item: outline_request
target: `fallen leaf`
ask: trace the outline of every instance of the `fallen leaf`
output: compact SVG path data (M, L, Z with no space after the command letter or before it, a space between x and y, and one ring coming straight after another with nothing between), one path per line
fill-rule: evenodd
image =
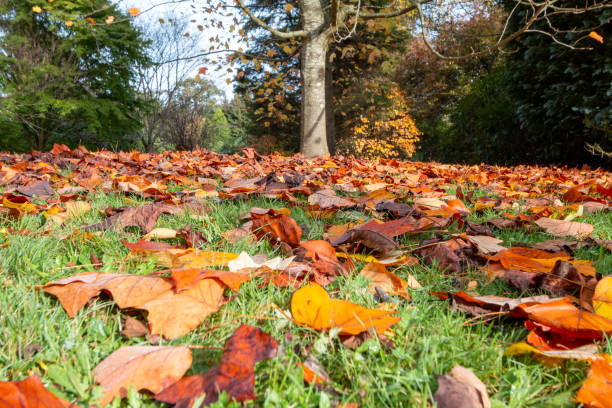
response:
M612 277L603 277L597 284L595 288L592 300L595 313L608 319L612 319Z
M309 355L304 363L298 362L297 365L302 368L304 381L310 384L318 385L332 382L329 376L322 366L320 362L310 355Z
M145 234L153 230L158 218L163 214L171 214L179 212L179 208L169 205L156 203L154 204L146 204L141 206L131 207L122 207L118 213L99 223L83 227L85 231L101 229L106 229L112 227L124 228L130 226L138 226Z
M249 273L236 273L220 270L184 269L180 269L178 270L171 270L171 276L175 285L175 291L178 293L185 290L190 289L196 285L200 281L204 279L215 279L219 281L230 288L232 291L237 292L243 282L250 281L251 277Z
M171 278L122 274L111 274L86 273L62 279L42 286L43 290L58 297L62 305L70 317L74 317L79 310L93 297L97 296L103 291L110 293L119 308L134 308L148 310L147 319L149 323L151 334L161 334L168 339L180 337L199 326L207 316L218 310L222 303L224 285L214 279L202 279L189 289L176 293L174 289L174 283Z
M93 371L96 382L103 388L103 394L98 403L102 405L109 404L115 397L126 398L129 386L137 390L145 389L156 394L180 380L192 364L192 356L189 347L183 346L123 346L104 359Z
M176 408L191 408L196 399L204 395L203 405L208 405L217 401L219 392L225 391L231 400L240 402L255 399L254 388L255 384L254 367L257 362L277 356L278 341L258 328L243 323L226 341L223 354L219 365L212 368L204 373L184 378L155 395L156 400L175 405Z
M375 287L379 287L389 294L401 296L405 299L410 299L407 289L421 289L422 287L415 278L408 274L409 283L400 278L394 274L386 270L385 266L379 263L369 263L361 270L360 275L371 281L369 285L369 289L373 294L377 293Z
M266 238L273 244L284 242L294 247L298 246L300 242L302 234L302 230L298 224L289 216L285 214L258 214L252 211L251 215L252 221L251 232L259 239Z
M34 374L22 381L8 382L0 381L0 407L7 408L65 408L74 406L68 402L56 396L45 388L37 374Z
M351 335L356 335L372 327L376 328L377 333L382 334L401 319L398 317L390 316L393 312L375 309L370 309L347 301L331 299L325 290L316 283L311 283L293 293L291 301L291 310L293 317L297 323L302 324L317 330L325 330L335 327L340 328L340 334Z
M470 235L467 235L467 239L478 247L483 253L488 254L493 254L506 249L506 248L498 244L503 243L503 240L488 236L484 235L478 235L474 236Z
M553 367L560 364L564 359L573 359L587 361L593 361L601 358L597 345L589 344L575 348L569 349L548 349L540 346L536 347L525 342L519 342L512 345L506 349L505 354L508 355L533 354L543 363L549 367Z
M148 328L144 324L138 320L130 316L127 316L121 333L128 338L139 337L146 335L150 333Z
M535 221L534 223L551 235L561 237L569 236L579 238L583 238L589 235L595 228L590 224L578 222L553 219L544 217Z
M575 399L576 402L585 404L586 408L610 408L612 403L612 365L610 356L606 355L607 358L596 360L592 362L589 370L587 379L577 393Z
M530 319L549 328L551 332L558 333L564 336L577 339L601 339L604 335L610 335L612 332L612 321L593 313L579 309L573 305L570 299L566 297L545 303L533 305L526 304L517 306L512 310L512 314L518 317Z
M333 209L350 207L356 205L352 201L339 197L336 194L333 190L324 189L313 193L308 197L308 201L310 205L315 205L322 209Z
M177 231L173 229L167 228L155 228L149 232L142 237L143 240L147 240L149 241L153 239L172 239L177 237Z
M490 408L491 406L486 387L478 377L476 377L472 371L460 365L456 365L448 374L437 376L438 384L438 389L434 395L434 400L438 408Z

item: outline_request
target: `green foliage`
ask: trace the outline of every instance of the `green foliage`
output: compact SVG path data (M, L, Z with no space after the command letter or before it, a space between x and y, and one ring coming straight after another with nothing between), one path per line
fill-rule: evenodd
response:
M473 77L467 75L461 86L454 89L456 98L438 111L431 111L418 118L430 124L426 127L416 122L425 133L424 144L425 157L445 161L476 163L487 162L503 164L540 163L610 165L609 158L596 156L588 152L584 145L598 143L603 151L612 151L612 56L610 43L605 39L603 45L587 35L589 30L578 32L587 28L602 25L596 31L606 39L612 37L612 10L602 10L578 15L569 14L555 16L555 26L561 30L576 30L577 32L558 32L556 40L584 49L573 49L553 41L550 37L537 33L525 34L511 45L513 51L497 61L492 69L472 71ZM508 32L513 33L524 21L525 11L521 11L511 21ZM577 4L566 0L564 6L571 7ZM516 4L512 1L506 1L510 7Z
M139 125L139 120L131 114L145 102L138 98L130 82L134 77L133 65L137 62L144 64L147 59L142 50L146 44L139 31L132 26L129 19L107 0L57 0L53 2L39 2L32 0L5 0L0 3L0 101L3 108L0 112L0 124L10 124L11 132L19 142L9 147L13 150L32 148L43 149L58 141L73 145L81 142L92 147L106 147L128 146L123 136Z
M608 152L612 147L612 50L610 40L612 36L612 10L604 8L590 13L560 15L555 18L555 26L561 30L576 30L577 32L559 32L556 39L588 50L574 50L552 41L549 37L538 34L530 34L519 37L517 52L509 54L507 89L514 102L523 137L517 144L528 143L537 148L525 150L538 153L524 157L529 162L560 162L571 164L594 162L595 158L585 150L585 143L599 142ZM579 30L602 25L596 31L605 39L603 45ZM517 14L510 27L516 29L522 22L525 10ZM565 7L579 6L579 2L571 0L562 2Z

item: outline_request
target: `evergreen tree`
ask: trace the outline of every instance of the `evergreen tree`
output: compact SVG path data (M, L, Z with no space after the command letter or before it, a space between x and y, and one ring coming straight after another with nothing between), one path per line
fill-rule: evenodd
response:
M29 0L0 0L0 124L7 124L20 143L10 147L15 150L31 148L46 149L54 142L73 144L82 143L91 147L127 147L124 135L139 126L139 118L132 114L137 107L142 107L148 102L139 99L131 84L134 77L133 65L146 63L147 58L143 51L146 42L124 14L108 0L56 0L52 2Z

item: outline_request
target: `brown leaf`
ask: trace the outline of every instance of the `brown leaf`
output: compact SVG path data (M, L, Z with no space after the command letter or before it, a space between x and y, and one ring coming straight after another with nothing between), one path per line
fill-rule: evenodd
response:
M266 238L274 245L280 242L284 242L294 247L298 246L300 242L302 234L302 230L298 224L292 218L285 214L279 214L271 213L259 214L251 212L252 223L251 230L258 239Z
M571 236L572 237L583 238L589 235L595 228L590 224L578 222L553 219L544 217L535 221L534 223L551 235L561 237Z
M438 408L490 408L491 406L486 387L479 378L475 376L472 371L457 364L448 374L437 376L438 384L438 389L434 395L434 399Z
M143 336L149 334L149 330L143 323L136 319L128 315L124 323L124 327L121 331L122 334L128 338L138 337Z
M106 229L112 227L120 228L122 229L129 226L138 226L144 233L148 233L154 228L158 218L163 214L172 214L181 211L176 207L158 203L153 204L149 204L133 207L124 207L116 214L99 223L83 227L85 231L101 229Z
M52 195L55 193L53 189L47 181L34 180L23 186L17 187L16 191L24 195L31 197L47 197Z
M217 401L219 392L224 391L228 394L229 398L239 402L255 399L254 388L255 383L254 370L255 363L276 356L278 344L274 338L260 329L243 323L225 342L224 352L219 365L212 368L205 373L184 378L155 395L156 400L175 405L176 408L189 408L197 398L205 394L203 404L208 405Z
M483 296L472 296L463 291L453 293L449 293L452 303L452 309L458 310L476 316L501 311L509 311L521 304L535 304L547 302L551 300L547 295L541 295L522 298L511 298L491 295Z
M125 398L130 386L137 390L145 389L154 393L159 392L180 380L192 364L192 356L189 347L183 346L124 346L114 352L95 367L93 371L96 382L103 387L103 395L98 402L102 405L108 404L116 397Z
M335 247L346 244L361 244L368 248L385 253L397 248L398 246L394 240L388 236L382 233L366 229L354 229L344 234L331 243Z
M222 303L224 285L214 279L204 279L196 283L189 289L176 294L172 279L163 277L122 274L111 274L85 273L46 284L42 287L45 292L56 295L70 317L74 317L79 310L93 297L99 295L103 291L110 293L119 308L134 308L148 310L147 318L152 334L162 334L166 338L171 339L179 337L198 327L207 316L218 310Z
M478 247L483 253L488 254L493 254L506 249L506 248L498 244L503 242L503 240L494 237L483 235L478 235L474 236L470 235L467 235L467 239Z
M65 408L74 406L68 402L56 396L45 388L37 374L34 374L24 380L20 381L8 382L0 381L0 407L13 408Z
M333 209L350 207L355 205L352 201L339 197L336 194L333 190L323 189L313 193L308 197L308 201L310 205L316 205L322 209Z

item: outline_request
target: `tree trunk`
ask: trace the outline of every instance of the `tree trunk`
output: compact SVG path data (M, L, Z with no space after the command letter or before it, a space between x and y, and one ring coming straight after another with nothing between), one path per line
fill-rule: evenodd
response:
M322 29L324 22L324 14L320 0L300 0L300 7L302 11L304 29L310 33L304 44L301 61L302 89L301 151L306 157L320 156L329 153L326 128L327 124L325 107L326 59L328 44L328 34Z
M327 54L326 65L325 101L326 115L326 133L329 152L333 155L335 152L335 144L336 140L335 129L335 119L333 99L333 82L332 65L329 61L329 53Z

